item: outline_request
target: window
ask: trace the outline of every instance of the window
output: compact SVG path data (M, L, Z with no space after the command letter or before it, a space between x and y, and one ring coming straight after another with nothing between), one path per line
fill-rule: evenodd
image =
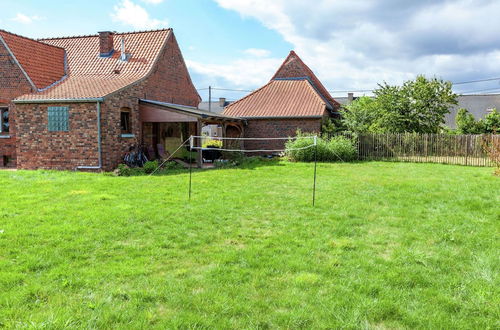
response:
M0 108L0 133L8 133L9 131L9 112L8 108Z
M126 108L122 108L120 114L120 120L121 130L121 134L131 134L132 132L131 128L130 115L130 110Z
M48 131L69 131L69 107L48 107Z

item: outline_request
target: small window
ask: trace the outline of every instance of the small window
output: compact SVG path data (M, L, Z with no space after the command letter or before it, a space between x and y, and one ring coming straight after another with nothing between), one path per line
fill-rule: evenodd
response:
M132 132L131 128L130 115L130 111L127 109L121 109L120 115L121 133L122 134L131 134Z
M9 131L9 112L8 108L0 108L0 133L8 133Z
M48 107L48 131L69 131L69 107Z

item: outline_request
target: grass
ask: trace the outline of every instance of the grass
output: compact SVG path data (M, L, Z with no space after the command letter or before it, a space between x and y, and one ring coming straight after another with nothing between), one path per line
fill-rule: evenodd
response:
M500 179L491 175L492 169L433 164L387 163L319 164L316 208L311 207L312 164L267 162L244 168L193 172L193 199L187 202L187 172L151 177L116 177L100 174L42 171L0 171L0 327L183 328L332 328L500 328L500 308L499 279Z

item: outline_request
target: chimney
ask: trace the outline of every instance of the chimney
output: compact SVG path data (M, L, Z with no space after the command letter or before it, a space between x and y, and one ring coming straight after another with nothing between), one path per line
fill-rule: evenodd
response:
M219 100L219 105L220 107L224 107L226 103L226 98L220 97Z
M114 50L113 47L113 37L114 33L110 31L101 31L103 32L99 32L100 56L103 57L107 57L111 56Z
M347 97L348 99L348 103L351 103L354 99L353 92L349 92Z

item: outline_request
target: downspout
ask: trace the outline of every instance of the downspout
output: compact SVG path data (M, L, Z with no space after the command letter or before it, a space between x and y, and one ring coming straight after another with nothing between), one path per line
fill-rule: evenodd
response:
M76 169L101 169L102 167L102 156L101 135L101 105L100 101L97 101L96 105L97 115L97 123L98 143L98 166L77 166Z

